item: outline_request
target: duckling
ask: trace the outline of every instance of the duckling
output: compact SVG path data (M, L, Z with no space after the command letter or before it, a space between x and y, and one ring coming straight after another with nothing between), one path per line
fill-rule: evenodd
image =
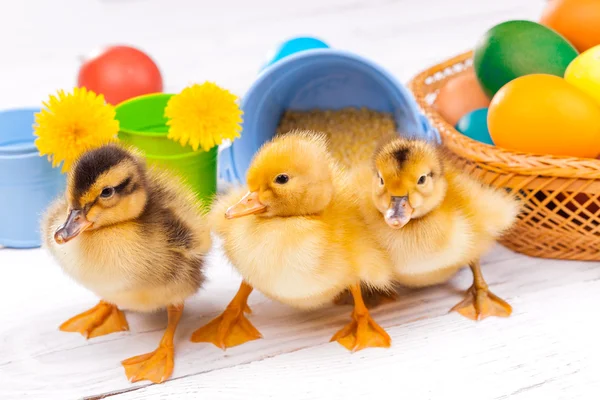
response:
M392 285L392 266L385 252L365 229L360 217L356 195L351 188L348 175L341 170L329 153L324 135L305 131L295 131L275 138L260 149L254 157L247 173L247 188L236 189L218 199L209 215L209 223L215 233L223 239L223 248L226 255L243 278L239 291L223 313L193 334L192 341L212 343L224 349L260 338L261 334L245 316L243 312L251 312L246 302L254 287L270 298L298 309L314 309L332 302L346 288L352 293L355 304L351 322L331 338L353 352L368 347L390 347L390 336L371 317L362 299L361 284L384 291Z
M511 227L518 213L519 205L516 200L504 191L486 186L459 170L444 149L424 141L397 137L383 143L374 154L372 165L365 165L355 170L353 177L356 186L372 188L360 192L361 210L367 224L379 242L390 254L394 266L396 282L409 287L422 287L446 282L462 267L469 265L474 277L473 283L467 292L465 299L452 309L469 318L477 320L490 316L508 317L512 311L511 306L503 300L490 292L481 271L479 258L490 248L497 238Z
M127 359L122 362L126 375L131 382L145 379L159 384L172 374L174 363L174 334L183 310L184 301L201 287L204 280L203 268L205 256L211 246L210 232L205 222L205 213L193 194L174 177L159 169L147 167L143 158L134 151L114 144L109 144L83 154L69 172L65 196L50 206L45 215L42 227L44 245L68 276L97 295L101 300L95 307L68 320L60 326L60 331L77 332L89 338L129 329L123 309L141 312L149 312L165 308L168 312L168 325L157 349L153 352Z

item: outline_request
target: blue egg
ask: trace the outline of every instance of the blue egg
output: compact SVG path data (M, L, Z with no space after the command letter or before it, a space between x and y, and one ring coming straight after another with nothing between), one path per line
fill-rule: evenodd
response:
M460 119L455 128L464 135L482 143L490 145L494 145L494 144L489 133L487 122L488 108L482 108L473 111L465 115Z
M273 56L262 68L263 69L286 57L304 50L321 49L330 48L327 44L318 38L307 36L305 37L301 36L292 38L280 44L280 45L276 50Z

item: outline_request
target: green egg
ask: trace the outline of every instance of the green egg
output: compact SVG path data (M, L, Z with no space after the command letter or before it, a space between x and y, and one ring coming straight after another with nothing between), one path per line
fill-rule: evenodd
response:
M474 52L473 63L476 75L485 93L491 97L505 84L520 76L537 73L544 73L562 77L568 65L578 54L577 50L563 37L553 30L535 22L522 20L514 20L505 22L495 26L485 33L476 46Z

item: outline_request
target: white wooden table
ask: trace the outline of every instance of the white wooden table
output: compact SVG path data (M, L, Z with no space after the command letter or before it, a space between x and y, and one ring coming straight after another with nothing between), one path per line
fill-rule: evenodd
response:
M477 323L448 312L471 282L469 271L464 271L447 285L402 294L398 302L378 308L373 314L394 340L391 349L370 349L353 354L328 339L349 317L350 307L332 307L315 312L300 312L270 301L255 292L251 297L252 319L265 338L225 352L209 344L190 343L191 332L221 311L237 289L240 280L216 248L207 267L210 283L188 303L176 337L176 364L173 379L161 385L129 384L119 363L122 359L154 349L166 324L166 315L128 315L131 331L85 341L81 336L57 331L59 323L96 303L94 296L68 279L42 250L0 250L0 399L66 399L107 397L111 399L363 399L380 397L410 399L600 399L600 330L597 317L600 300L600 263L550 261L525 257L498 246L484 260L483 271L493 291L513 304L515 314L509 319L488 319ZM470 48L487 28L500 21L519 18L537 19L545 2L541 0L305 0L294 2L271 0L202 2L195 0L56 0L0 1L0 108L35 105L59 88L72 88L81 56L97 46L112 43L128 43L144 49L160 63L168 91L178 91L189 83L212 80L242 95L276 43L294 34L316 34L336 47L347 49L375 60L405 81L424 67Z

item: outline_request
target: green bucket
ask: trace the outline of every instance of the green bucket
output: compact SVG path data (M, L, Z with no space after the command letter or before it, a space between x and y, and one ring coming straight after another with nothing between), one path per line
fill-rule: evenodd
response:
M143 152L148 162L162 167L178 175L189 185L199 198L207 203L211 201L216 192L217 184L217 158L218 150L217 146L207 152L201 150L195 151L189 146L183 147L179 143L167 138L168 131L167 120L164 113L167 104L172 95L159 93L136 97L116 105L116 117L120 125L119 138L121 142L134 146Z

